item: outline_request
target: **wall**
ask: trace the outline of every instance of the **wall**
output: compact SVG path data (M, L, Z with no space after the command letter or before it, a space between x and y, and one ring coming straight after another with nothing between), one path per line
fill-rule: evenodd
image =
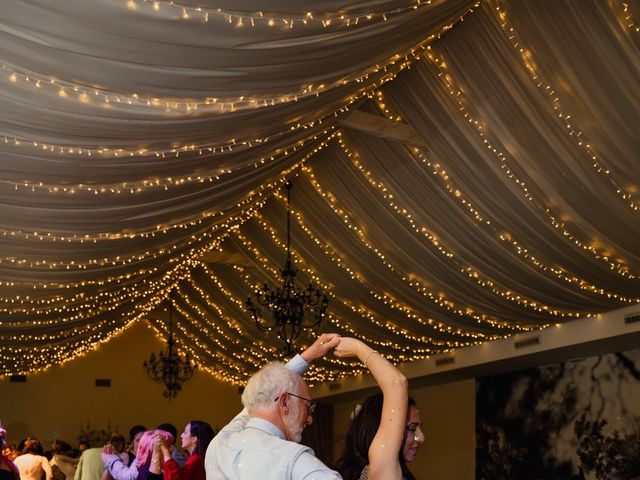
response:
M471 379L434 386L410 389L410 394L416 402L421 414L426 440L416 460L410 467L413 474L419 479L471 480L475 478L475 380ZM342 451L342 439L350 422L350 415L357 401L343 401L335 404L334 428L338 439L336 446L336 456Z
M85 427L89 421L91 428L106 429L108 424L126 435L133 424L142 424L150 428L164 422L171 422L180 430L192 419L206 420L218 429L242 409L237 387L217 380L207 373L197 371L192 379L188 381L175 399L168 400L163 397L161 384L151 381L143 370L142 363L153 352L158 352L165 348L145 322L140 322L132 326L119 336L82 357L40 373L28 375L26 383L10 383L8 378L0 379L0 419L7 430L10 441L16 442L28 435L33 435L41 439L46 449L52 440L60 437L75 446L81 426ZM111 388L95 387L95 378L111 378Z

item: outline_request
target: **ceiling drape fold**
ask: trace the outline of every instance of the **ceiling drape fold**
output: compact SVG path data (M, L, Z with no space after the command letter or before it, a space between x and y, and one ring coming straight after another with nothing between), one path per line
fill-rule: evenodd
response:
M277 339L256 329L243 303L257 284L277 285L285 257L286 235L284 182L292 178L292 256L302 285L312 280L330 296L328 317L320 328L362 338L395 362L405 362L640 302L640 161L640 95L640 36L634 23L640 12L623 2L431 1L322 2L323 11L288 1L269 2L271 10L258 12L247 2L222 2L213 9L194 3L98 0L89 7L82 1L9 0L0 9L0 375L31 372L70 360L125 331L133 322L147 320L159 335L166 335L168 292L174 287L174 335L181 350L189 351L203 369L222 379L239 384L260 364L282 356ZM351 362L329 358L311 369L312 382L334 380L363 370ZM299 345L312 341L306 333Z

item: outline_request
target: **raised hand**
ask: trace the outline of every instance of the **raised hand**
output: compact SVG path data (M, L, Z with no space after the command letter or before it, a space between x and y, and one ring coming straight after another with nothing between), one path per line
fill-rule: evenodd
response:
M302 358L308 363L310 363L319 358L321 358L337 346L340 342L341 337L335 333L321 334L316 341L311 346L301 353Z

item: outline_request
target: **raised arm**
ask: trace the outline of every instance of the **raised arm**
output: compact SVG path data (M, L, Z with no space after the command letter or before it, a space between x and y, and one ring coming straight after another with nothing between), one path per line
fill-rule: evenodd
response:
M335 350L336 357L357 357L368 369L382 390L383 396L383 404L379 428L369 448L368 455L369 459L368 480L400 480L402 476L401 468L399 462L399 454L406 426L408 403L408 383L406 377L380 354L359 340L352 338L342 338Z

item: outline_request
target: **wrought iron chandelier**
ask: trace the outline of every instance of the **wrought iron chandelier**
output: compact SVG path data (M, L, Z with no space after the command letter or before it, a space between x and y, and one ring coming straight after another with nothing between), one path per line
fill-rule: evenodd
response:
M165 352L161 351L157 357L153 352L148 359L144 361L143 366L146 372L151 379L155 381L162 382L165 386L164 396L168 398L174 398L182 388L181 384L190 379L198 366L190 358L188 352L184 358L179 354L175 348L175 341L173 337L172 324L173 290L170 292L169 313L169 334L167 342L167 348Z
M276 330L280 339L285 342L287 355L291 354L293 350L293 344L304 328L313 328L320 323L327 309L328 298L322 290L317 289L311 281L305 290L295 286L297 271L293 264L290 252L290 191L293 184L289 181L286 185L287 193L287 229L286 262L284 268L280 270L283 282L283 286L272 291L266 283L261 289L257 289L254 293L255 300L252 300L252 295L247 298L246 305L259 329L266 331ZM269 320L264 318L260 307L265 307L271 312ZM305 323L305 308L310 310L313 314L313 318Z

